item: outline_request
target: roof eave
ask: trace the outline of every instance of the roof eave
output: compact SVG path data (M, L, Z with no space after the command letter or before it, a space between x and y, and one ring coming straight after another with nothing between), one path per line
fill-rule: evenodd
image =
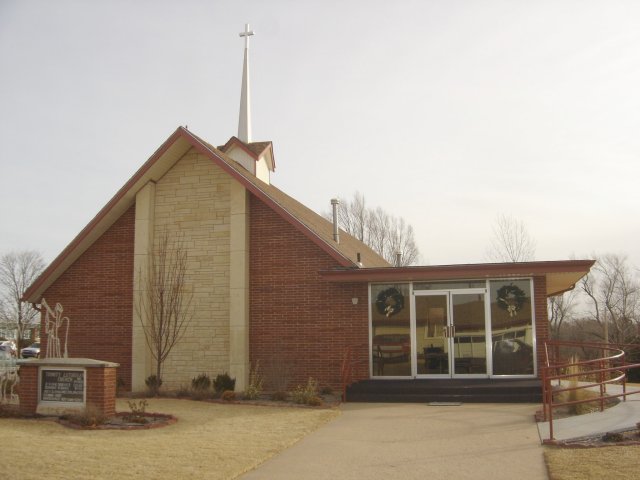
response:
M320 275L325 279L332 282L381 282L451 280L456 280L480 278L518 277L553 276L557 277L562 274L568 274L573 281L569 283L565 282L561 288L555 288L547 291L547 296L556 295L573 287L579 278L587 274L595 262L594 260L568 260L564 261L550 261L495 264L472 264L402 267L367 268L321 271Z
M67 261L71 256L75 257L73 261L78 257L96 240L92 237L99 226L106 226L105 230L115 222L124 211L135 201L136 187L138 183L144 184L147 180L145 176L158 159L167 153L183 135L186 130L182 127L178 127L172 134L132 176L80 232L62 251L51 263L25 292L22 299L34 303L39 302L42 294L50 284L48 280L53 277L57 278L69 265Z
M332 247L252 183L238 171L234 169L197 137L183 127L178 127L173 133L134 174L52 262L25 292L22 299L32 303L38 303L45 290L108 228L135 202L135 194L145 183L151 179L149 173L162 157L176 149L170 156L178 156L185 153L192 147L212 160L227 173L241 183L248 190L280 213L283 218L298 229L338 262L343 267L352 267L356 264ZM177 144L181 139L186 141L183 145ZM236 137L232 137L228 144ZM241 145L241 141L236 139Z

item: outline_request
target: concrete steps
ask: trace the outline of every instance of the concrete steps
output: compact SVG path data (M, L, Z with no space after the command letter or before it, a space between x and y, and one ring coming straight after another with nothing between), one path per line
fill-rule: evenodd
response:
M542 403L542 385L539 379L417 379L413 380L366 380L354 383L347 388L347 402L399 402L412 403L435 402L490 403Z

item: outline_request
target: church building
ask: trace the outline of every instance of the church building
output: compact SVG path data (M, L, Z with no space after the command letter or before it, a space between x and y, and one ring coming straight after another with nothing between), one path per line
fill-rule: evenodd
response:
M270 183L276 164L272 142L252 142L249 103L248 39L252 32L245 29L245 52L239 133L218 147L179 126L47 268L23 296L36 305L45 298L50 305L60 302L71 321L68 339L69 355L119 363L118 376L125 390L142 391L156 368L144 335L145 310L139 307L145 286L144 279L163 235L179 240L186 253L185 289L189 292L193 314L184 336L175 346L164 363L162 378L164 388L178 389L203 372L212 377L225 372L236 378L236 390L245 390L251 366L259 362L269 381L273 372L290 375L290 388L312 377L322 385L341 388L345 355L350 358L350 380L487 379L538 378L544 358L544 342L548 339L547 298L572 288L593 264L592 260L401 267L392 266L372 250Z

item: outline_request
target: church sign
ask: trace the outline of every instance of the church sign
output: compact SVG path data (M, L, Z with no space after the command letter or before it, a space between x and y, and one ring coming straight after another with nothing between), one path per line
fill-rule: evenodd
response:
M40 396L40 400L44 402L77 403L83 403L85 391L85 370L56 369L41 369Z

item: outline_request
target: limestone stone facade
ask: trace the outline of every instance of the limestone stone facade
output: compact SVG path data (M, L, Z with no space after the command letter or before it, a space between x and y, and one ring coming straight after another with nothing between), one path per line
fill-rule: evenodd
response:
M163 385L169 388L177 388L187 380L202 373L229 371L230 259L230 185L233 180L221 169L192 148L155 184L153 231L154 247L165 233L174 241L179 242L188 253L188 264L186 278L187 291L192 295L192 316L184 337L177 343L164 364L163 371ZM142 387L141 382L154 371L154 361L147 356L144 377L133 378L134 389ZM133 349L140 352L145 349Z

